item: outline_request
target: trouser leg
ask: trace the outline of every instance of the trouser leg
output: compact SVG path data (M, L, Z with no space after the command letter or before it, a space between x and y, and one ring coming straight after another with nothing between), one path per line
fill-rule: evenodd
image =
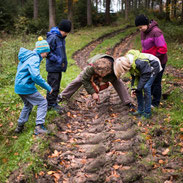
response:
M166 64L162 65L163 70L157 74L157 75L152 85L151 91L152 97L153 98L152 101L152 105L157 107L159 106L162 93L161 81L162 81L163 74Z
M46 97L48 102L48 106L55 106L57 104L57 100L59 92L61 79L62 75L61 71L60 73L48 73L47 80L48 84L52 87L53 91L51 94L47 91L47 97Z
M77 77L77 78L72 81L61 93L61 96L64 98L68 99L81 87L82 83L81 79L82 75L83 72L81 72Z

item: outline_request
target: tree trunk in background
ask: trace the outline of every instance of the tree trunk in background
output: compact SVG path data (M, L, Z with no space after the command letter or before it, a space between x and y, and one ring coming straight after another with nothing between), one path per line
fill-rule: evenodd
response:
M181 18L182 23L183 21L183 0L182 1L182 7Z
M163 12L163 7L162 0L159 1L160 10L159 8L160 14L164 13Z
M49 29L50 29L56 25L55 22L55 8L56 0L49 0Z
M36 19L38 18L38 0L34 0L34 14L33 18Z
M170 0L166 0L166 20L169 21L170 21L170 9L169 4L170 6Z
M154 0L151 1L151 6L150 6L153 11L154 5Z
M98 0L95 1L96 5L96 10L98 14Z
M177 0L174 0L173 3L173 18L176 18L177 13L176 12L177 6L176 8Z
M109 25L110 23L110 4L111 0L106 0L106 6L105 19L106 24Z
M75 32L74 31L73 17L73 0L68 0L68 20L72 21L71 22L71 26L72 24L71 29L71 33Z
M124 0L121 0L121 11L123 14L124 8L123 10Z
M136 12L137 8L137 0L134 0L134 9Z
M87 0L87 25L90 26L92 25L92 9L91 0Z
M128 0L125 0L125 20L128 20L128 14L129 8L129 4Z

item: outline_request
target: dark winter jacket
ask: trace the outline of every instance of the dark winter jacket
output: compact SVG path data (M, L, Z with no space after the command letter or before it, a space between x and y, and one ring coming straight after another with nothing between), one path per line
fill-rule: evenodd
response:
M46 68L47 72L65 72L67 68L67 60L65 48L65 38L63 37L62 36L57 27L53 27L47 34L47 41L49 44L50 48L50 52L47 57L46 62Z
M144 53L148 53L158 57L160 60L161 64L166 64L167 60L167 45L164 38L162 31L160 30L156 21L152 20L149 25L147 30L144 32L141 31L141 36L142 52Z
M151 78L150 77L155 75L161 71L162 69L159 59L151 54L140 53L138 50L130 50L129 52L128 50L127 56L129 59L132 65L130 71L131 76L132 74L132 89L136 89L138 91L142 90L147 81ZM132 57L128 56L131 55L132 55Z
M94 70L94 67L91 65L90 65L86 67L83 72L82 77L82 82L84 87L89 94L97 93L96 92L96 91L93 86L91 80L94 75L95 79L97 76L97 75ZM90 59L88 61L89 64L91 64L96 61L96 60L104 57L108 57L111 62L115 62L114 61L113 57L110 56L105 54L100 54L96 55ZM115 80L116 79L117 79L113 71L107 75L106 76L102 78L103 83L111 82Z

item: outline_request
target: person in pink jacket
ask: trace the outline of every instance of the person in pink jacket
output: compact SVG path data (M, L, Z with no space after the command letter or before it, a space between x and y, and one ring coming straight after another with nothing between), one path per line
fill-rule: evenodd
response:
M135 24L139 29L141 33L141 38L142 52L151 54L159 58L161 65L163 69L160 73L158 73L152 85L152 90L151 92L153 97L152 100L152 107L158 107L160 103L161 95L161 83L164 70L168 59L167 58L167 45L163 35L163 33L158 26L158 24L157 22L153 20L149 21L148 17L144 16L146 15L140 14L142 15L138 15L135 20Z

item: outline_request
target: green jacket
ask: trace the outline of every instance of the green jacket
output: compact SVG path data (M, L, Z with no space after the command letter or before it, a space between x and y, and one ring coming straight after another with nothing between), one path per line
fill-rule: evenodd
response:
M97 60L104 57L108 57L111 58L112 62L114 62L114 61L113 57L110 56L106 54L98 54L88 60L87 62L92 65L87 66L84 70L82 76L82 82L84 87L89 94L91 94L95 93L95 91L93 87L91 82L92 76L97 75L94 70L94 66L93 68L92 63L93 63ZM103 82L111 82L115 80L116 78L115 74L113 73L115 72L113 72L109 74L104 77L103 78Z

